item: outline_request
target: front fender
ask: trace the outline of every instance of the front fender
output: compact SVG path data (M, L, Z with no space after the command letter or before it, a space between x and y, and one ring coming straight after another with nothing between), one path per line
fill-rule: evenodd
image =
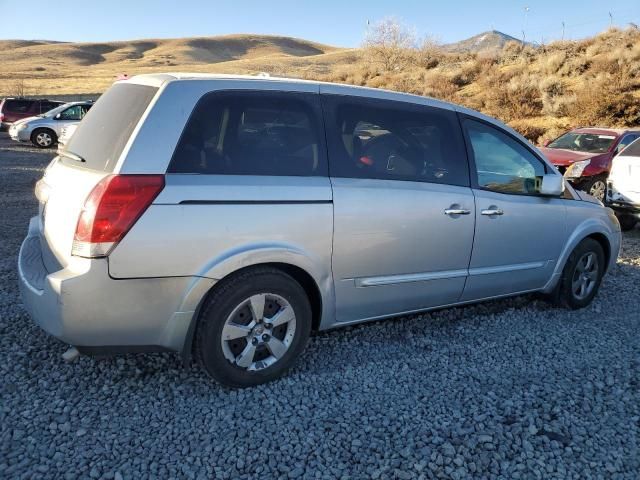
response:
M609 245L609 260L605 270L608 271L615 265L620 250L621 240L621 232L616 227L617 221L611 210L611 219L609 213L610 209L601 208L600 214L596 216L590 216L582 220L578 225L574 227L566 242L558 259L552 277L544 288L544 292L550 292L554 289L562 274L563 270L570 255L579 243L586 238L593 235L601 235L605 237Z

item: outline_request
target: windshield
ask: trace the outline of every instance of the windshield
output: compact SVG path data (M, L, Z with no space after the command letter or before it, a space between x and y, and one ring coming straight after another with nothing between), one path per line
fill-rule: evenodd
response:
M550 148L565 149L575 151L593 153L603 153L608 151L617 137L614 135L601 134L583 133L573 133L569 132L561 136L546 146Z
M59 106L48 111L43 114L42 114L38 116L50 118L53 117L59 113L60 113L70 106L74 104L71 103L67 103Z
M112 172L118 159L131 135L157 91L156 87L127 83L117 83L107 90L87 113L65 147L63 151L70 154L71 158L63 154L62 161L81 167L108 172ZM72 158L79 157L80 162Z

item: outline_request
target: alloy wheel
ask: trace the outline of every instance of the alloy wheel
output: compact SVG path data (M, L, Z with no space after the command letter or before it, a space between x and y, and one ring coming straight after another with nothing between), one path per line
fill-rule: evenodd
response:
M572 291L574 295L578 300L582 300L588 297L594 289L598 280L599 269L597 255L593 252L586 252L579 260L576 265L572 279Z
M43 147L47 147L51 145L53 140L50 134L45 132L41 132L36 135L36 141L39 145Z
M237 367L251 371L261 370L270 366L279 360L286 354L294 339L296 328L296 317L292 306L281 296L270 293L254 294L240 303L226 319L222 331L221 340L223 353L226 359Z
M606 190L606 186L605 182L601 180L598 180L593 183L588 193L600 201L604 200Z

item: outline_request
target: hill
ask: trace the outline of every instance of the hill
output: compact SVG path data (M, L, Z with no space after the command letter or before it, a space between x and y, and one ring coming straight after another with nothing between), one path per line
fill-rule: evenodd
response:
M444 45L443 49L450 52L465 53L496 53L502 50L508 42L515 42L522 45L522 40L516 38L495 30L482 33L461 41Z
M253 74L267 72L273 75L303 78L382 88L438 98L467 106L503 120L532 140L540 142L576 125L640 126L640 30L630 29L612 29L590 38L577 41L556 42L534 48L497 32L489 32L449 46L426 43L419 47L378 46L374 48L342 49L294 38L257 35L235 35L214 37L98 43L60 43L41 41L0 41L0 95L15 94L17 81L28 95L82 94L103 92L119 73L135 74L168 71Z
M243 71L254 71L250 66L250 61L267 60L271 63L276 63L285 59L317 56L339 51L341 49L305 40L288 37L260 35L239 34L225 36L170 39L152 39L112 42L88 43L11 40L0 41L0 95L16 94L10 90L17 79L24 79L26 94L72 94L103 91L119 73L134 74L178 69L205 72L233 69L230 65L219 67L222 63L244 62Z

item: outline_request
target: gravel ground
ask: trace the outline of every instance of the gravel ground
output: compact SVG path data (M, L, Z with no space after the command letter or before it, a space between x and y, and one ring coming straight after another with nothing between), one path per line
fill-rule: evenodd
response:
M639 478L640 472L640 230L625 235L623 254L591 308L574 312L554 308L529 296L375 323L314 336L298 366L285 379L253 389L231 391L210 382L198 368L184 369L174 354L139 355L103 360L84 358L68 365L60 357L67 348L35 327L20 305L15 267L17 253L29 219L37 210L31 187L52 155L12 144L0 133L0 399L0 478L117 478L402 478Z

